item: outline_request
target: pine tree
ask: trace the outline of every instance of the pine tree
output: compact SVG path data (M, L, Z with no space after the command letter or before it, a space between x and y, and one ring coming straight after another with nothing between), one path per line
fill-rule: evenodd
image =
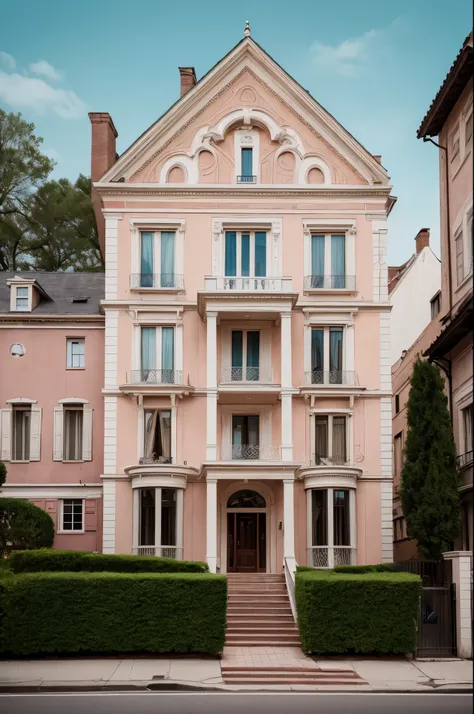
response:
M405 449L405 459L401 476L400 496L407 527L408 536L416 539L421 555L431 559L440 560L443 553L452 547L452 542L460 533L460 498L459 491L460 481L457 469L456 451L446 396L444 392L444 383L438 368L426 361L418 360L414 366L407 409L408 430Z

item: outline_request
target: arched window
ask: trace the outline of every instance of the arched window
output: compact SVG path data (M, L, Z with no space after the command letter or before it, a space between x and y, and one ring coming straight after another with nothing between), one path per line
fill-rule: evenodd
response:
M249 490L241 490L236 492L228 499L227 508L265 508L266 504L265 499L257 492Z

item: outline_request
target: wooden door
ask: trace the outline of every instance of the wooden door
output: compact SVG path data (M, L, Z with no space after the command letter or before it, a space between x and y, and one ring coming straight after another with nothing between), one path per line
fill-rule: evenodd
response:
M257 572L257 513L250 514L238 513L236 516L236 554L235 563L237 572Z

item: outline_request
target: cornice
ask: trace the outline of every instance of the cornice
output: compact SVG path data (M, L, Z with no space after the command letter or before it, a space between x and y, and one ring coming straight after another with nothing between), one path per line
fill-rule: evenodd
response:
M105 323L105 317L99 314L93 315L62 315L44 314L38 315L21 313L17 314L11 313L0 314L0 323L9 323L14 324L23 323L26 325L33 323L51 323L55 324L60 323Z

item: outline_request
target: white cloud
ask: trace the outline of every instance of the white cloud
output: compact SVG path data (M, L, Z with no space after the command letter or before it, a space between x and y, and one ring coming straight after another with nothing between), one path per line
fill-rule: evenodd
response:
M54 87L44 80L36 77L32 77L0 71L0 99L13 108L21 110L32 110L40 114L52 112L64 119L75 119L81 117L87 111L84 103L73 91Z
M8 69L14 69L16 66L16 61L14 57L3 51L0 51L0 65L2 65Z
M36 62L29 65L30 71L38 75L43 76L53 81L59 81L63 77L62 73L56 70L51 64L44 60L40 60Z

